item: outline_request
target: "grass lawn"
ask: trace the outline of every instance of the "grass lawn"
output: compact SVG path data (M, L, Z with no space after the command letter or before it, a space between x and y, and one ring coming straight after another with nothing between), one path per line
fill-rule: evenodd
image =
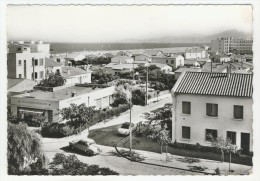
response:
M97 144L99 144L107 146L113 146L117 145L119 147L129 148L129 137L121 136L117 133L117 129L122 125L118 125L105 128L90 131L89 137L95 140ZM173 146L168 146L168 152L174 155L175 155L198 158L221 161L220 160L221 155L216 153L208 152L200 152L192 150L183 149L177 148L171 147ZM133 149L153 152L160 153L160 147L158 143L152 141L148 138L144 136L139 136L135 133L134 132L132 141L133 145ZM232 158L232 163L235 163L252 166L252 158L250 157L239 156L235 156L233 157ZM227 154L225 157L225 162L229 162L229 157ZM165 146L164 148L163 152L165 152Z

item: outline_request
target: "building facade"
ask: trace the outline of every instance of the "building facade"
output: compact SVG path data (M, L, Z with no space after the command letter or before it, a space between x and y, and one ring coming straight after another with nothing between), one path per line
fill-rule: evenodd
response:
M29 43L25 43L22 41L15 42L17 43L12 42L8 45L9 51L7 55L8 78L20 78L33 80L37 82L38 82L44 78L45 78L45 58L50 56L49 55L49 44L44 44L41 42L35 43L33 42Z
M52 122L56 122L60 120L59 110L63 108L69 107L71 103L78 105L84 103L88 106L94 106L98 109L108 107L113 101L113 95L115 91L115 87L96 88L80 86L68 86L58 87L53 90L53 92L41 91L36 91L29 93L17 95L11 97L11 112L15 115L20 118L28 118L33 115L39 114L43 114L47 117L45 121Z
M184 55L185 59L193 59L202 58L206 58L206 51L202 49L198 48L193 48L189 49L185 50L185 51Z
M236 39L231 37L224 37L216 40L212 40L211 43L211 50L220 52L221 53L226 53L243 54L252 54L253 52L252 50L253 40L240 39Z
M183 72L172 90L173 106L173 119L172 123L173 135L172 140L181 143L192 144L196 144L198 143L204 146L211 146L210 134L214 137L212 138L221 137L225 139L229 138L238 148L243 148L242 153L247 154L252 151L252 117L253 119L252 106L253 102L252 97L252 75L248 74L213 73L197 72Z

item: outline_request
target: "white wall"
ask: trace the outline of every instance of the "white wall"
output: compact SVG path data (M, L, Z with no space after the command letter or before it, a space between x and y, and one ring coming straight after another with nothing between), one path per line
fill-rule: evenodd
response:
M176 117L176 134L175 132L177 142L192 144L200 143L202 145L210 146L210 142L205 140L205 129L214 129L218 130L218 136L223 136L221 137L226 138L227 131L232 131L236 132L236 144L240 149L241 136L241 132L250 133L250 150L252 150L252 103L252 99L239 97L217 96L195 95L184 94L176 95L176 115L173 113ZM213 103L218 104L218 118L214 118L206 116L206 103ZM244 105L244 111L243 120L237 120L233 118L233 105ZM191 115L186 115L182 114L182 101L186 101L191 102ZM191 139L189 140L182 139L182 126L186 126L190 127L191 131ZM173 123L173 135L175 131ZM175 102L173 98L173 105ZM174 122L174 115L173 120Z

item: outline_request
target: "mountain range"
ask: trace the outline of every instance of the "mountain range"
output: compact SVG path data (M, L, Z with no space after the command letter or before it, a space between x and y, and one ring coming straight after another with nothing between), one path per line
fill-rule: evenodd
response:
M140 40L141 39L130 39L124 40L121 42L134 43L210 43L212 39L213 40L222 37L230 37L246 39L252 39L253 35L249 33L241 32L243 31L233 30L227 30L229 31L225 31L218 33L210 35L193 34L188 36L167 36Z

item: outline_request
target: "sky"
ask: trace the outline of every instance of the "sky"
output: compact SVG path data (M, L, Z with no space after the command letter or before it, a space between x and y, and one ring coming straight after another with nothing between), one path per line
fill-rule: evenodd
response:
M39 6L35 5L31 6L11 6L9 5L7 9L7 36L8 40L41 40L49 42L114 42L132 39L148 39L172 36L189 36L196 34L208 35L232 29L248 33L252 33L252 7L249 5L203 5L183 6L179 5L165 6L77 6Z

